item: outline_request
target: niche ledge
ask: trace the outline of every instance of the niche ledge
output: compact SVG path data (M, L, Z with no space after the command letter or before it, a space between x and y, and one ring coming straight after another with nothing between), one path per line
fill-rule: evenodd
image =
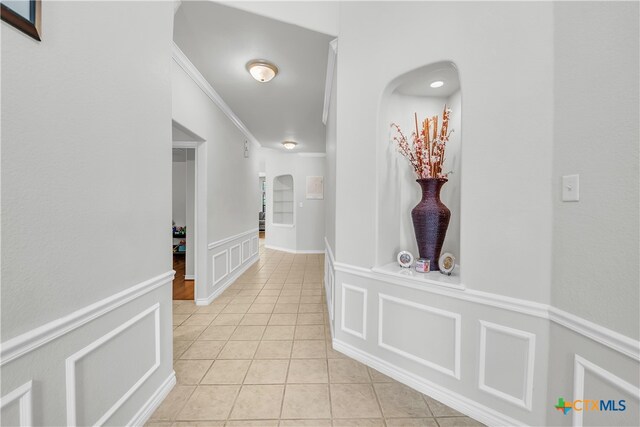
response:
M373 267L371 271L380 274L396 278L396 283L398 283L397 279L401 279L412 285L420 285L424 286L426 284L460 290L465 290L465 286L462 284L460 274L460 267L456 265L450 277L437 271L426 273L420 273L411 268L404 268L399 266L395 261L378 267Z

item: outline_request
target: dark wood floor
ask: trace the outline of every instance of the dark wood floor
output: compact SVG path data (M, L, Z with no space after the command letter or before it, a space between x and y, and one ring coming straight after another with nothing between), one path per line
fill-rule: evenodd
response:
M173 255L173 268L176 272L176 274L173 283L173 300L194 300L194 280L184 280L185 270L185 255Z

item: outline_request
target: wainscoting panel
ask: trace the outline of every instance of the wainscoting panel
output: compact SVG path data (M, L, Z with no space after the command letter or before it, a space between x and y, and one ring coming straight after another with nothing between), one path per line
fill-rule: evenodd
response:
M459 379L460 375L460 348L461 318L459 314L424 305L383 294L379 294L379 315L378 342L379 346L430 368Z
M75 312L2 343L2 378L1 389L2 425L128 425L134 417L141 426L159 403L153 396L166 395L174 384L167 379L173 378L172 355L172 308L171 293L173 272L168 272L126 289Z
M535 359L535 334L486 321L480 321L480 351L479 374L479 388L506 401L530 410L532 402Z
M212 270L213 285L214 287L221 281L229 274L228 259L228 251L226 249L212 256L212 264L213 272Z
M230 271L231 273L235 271L242 263L241 245L239 244L235 244L237 245L232 246L229 251L230 255Z
M5 426L15 426L26 427L32 425L32 380L11 391L0 399L0 419Z
M119 408L160 366L160 322L159 303L152 306L96 340L66 359L67 425L103 425ZM96 387L96 384L110 383L112 387L106 388ZM113 366L118 366L118 377L113 376ZM132 364L132 354L136 356Z
M343 283L341 286L342 290L342 304L341 327L341 331L345 332L362 339L366 340L367 330L366 332L367 320L367 305L368 301L366 289Z
M250 239L249 239L242 241L242 258L243 262L247 261L251 256L251 246Z
M254 256L258 254L259 248L259 240L258 236L254 236L251 240L251 255Z
M195 301L197 305L208 305L239 277L244 272L259 259L259 248L258 229L256 228L208 244L209 256L212 264L211 269L211 278L207 290L206 298L198 296Z
M549 305L479 291L468 287L454 289L437 283L420 285L372 269L341 263L334 258L328 243L326 247L328 276L324 279L330 318L334 314L337 327L333 329L333 345L335 349L487 425L493 426L542 425L639 425L640 342ZM628 403L625 411L572 412L566 415L554 408L559 397L569 401L582 396L586 399L623 399ZM366 337L359 337L362 313L359 307L363 293L346 289L331 290L332 273L338 286L344 283L367 292ZM343 330L342 324L356 334Z

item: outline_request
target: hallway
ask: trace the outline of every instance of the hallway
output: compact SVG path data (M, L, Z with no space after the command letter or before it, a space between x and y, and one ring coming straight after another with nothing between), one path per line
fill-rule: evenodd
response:
M261 259L209 306L195 306L192 301L174 301L174 366L178 383L146 425L158 427L197 425L202 426L348 426L477 426L481 424L339 353L332 350L323 285L323 255L294 255L265 248L260 244Z

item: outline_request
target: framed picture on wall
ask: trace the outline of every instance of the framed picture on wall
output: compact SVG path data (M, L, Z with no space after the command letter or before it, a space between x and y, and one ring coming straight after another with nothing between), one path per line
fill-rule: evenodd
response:
M306 176L306 199L324 199L323 182L323 176Z
M41 41L41 0L0 0L0 8L1 6L0 16L2 20L12 26L38 41Z

